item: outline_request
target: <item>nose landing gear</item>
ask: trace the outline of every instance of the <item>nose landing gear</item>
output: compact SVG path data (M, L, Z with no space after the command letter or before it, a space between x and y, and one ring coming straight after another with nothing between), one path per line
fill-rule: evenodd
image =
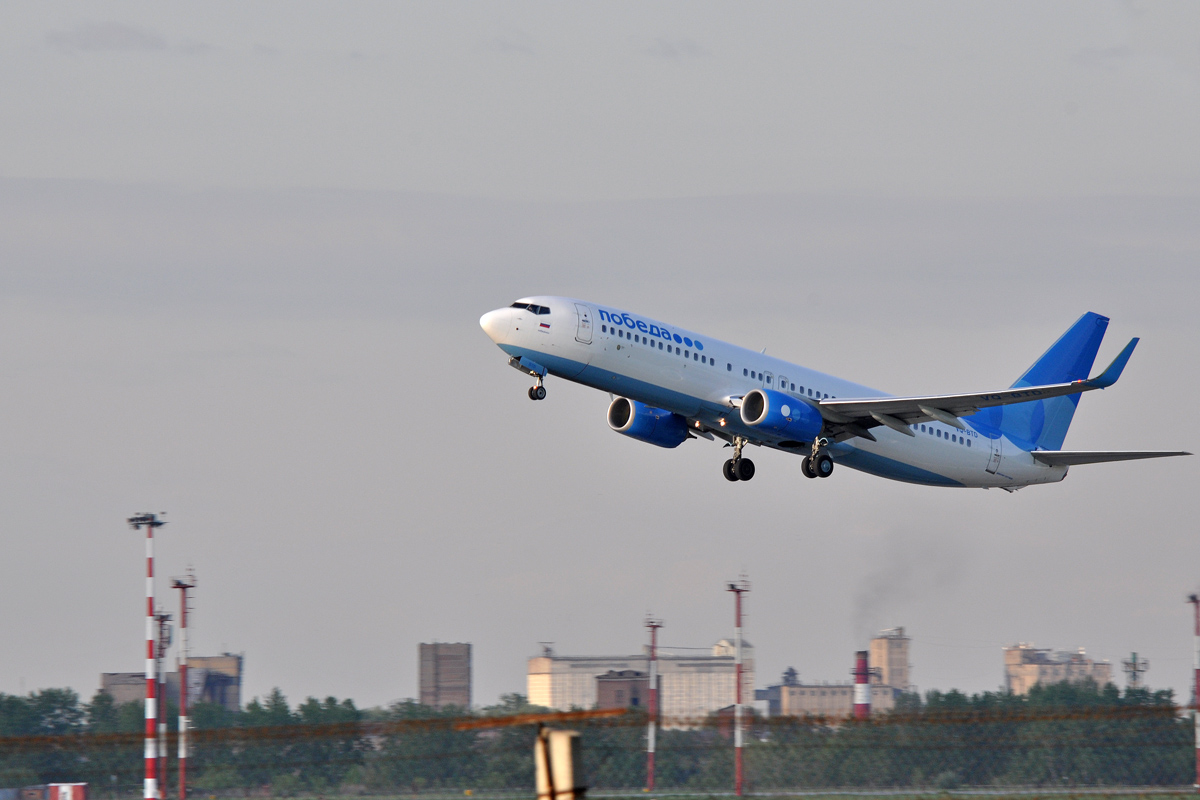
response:
M543 385L543 376L538 375L536 378L536 384L528 390L528 395L531 400L541 400L545 399L547 392Z
M734 456L723 463L722 473L728 481L748 481L752 479L755 473L755 467L752 460L742 457L741 452L747 440L741 437L734 437Z

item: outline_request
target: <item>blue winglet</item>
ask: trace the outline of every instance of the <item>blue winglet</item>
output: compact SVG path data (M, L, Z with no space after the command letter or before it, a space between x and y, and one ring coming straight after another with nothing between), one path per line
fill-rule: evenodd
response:
M1140 339L1135 336L1125 347L1108 367L1098 376L1083 382L1091 387L1103 389L1115 384L1121 375L1132 353Z

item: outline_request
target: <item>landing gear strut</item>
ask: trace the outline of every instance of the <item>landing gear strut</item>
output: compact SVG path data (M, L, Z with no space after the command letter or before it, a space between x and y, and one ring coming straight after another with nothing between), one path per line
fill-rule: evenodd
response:
M748 481L752 479L755 473L755 467L752 460L742 457L741 452L747 440L739 436L733 438L734 456L723 464L722 471L725 478L730 481Z
M543 385L543 376L536 376L536 384L528 390L528 395L531 400L541 400L545 399L547 392Z
M827 478L832 474L834 467L834 462L825 450L828 445L828 439L818 437L813 443L811 455L804 458L801 465L802 473L808 478Z

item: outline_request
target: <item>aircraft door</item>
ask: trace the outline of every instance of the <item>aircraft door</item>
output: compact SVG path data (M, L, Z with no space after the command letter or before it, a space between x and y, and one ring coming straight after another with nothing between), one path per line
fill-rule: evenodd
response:
M576 336L576 341L587 344L592 343L592 316L590 308L584 304L576 303L575 305L577 310L578 320Z
M989 461L985 469L989 474L996 474L999 468L1002 458L1002 438L989 439L991 450Z

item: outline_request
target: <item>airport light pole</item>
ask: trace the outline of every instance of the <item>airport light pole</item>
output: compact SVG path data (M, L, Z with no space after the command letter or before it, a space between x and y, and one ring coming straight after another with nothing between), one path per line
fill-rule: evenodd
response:
M729 583L727 590L735 594L735 679L736 683L734 717L735 775L735 795L743 796L744 772L743 751L744 745L743 720L743 668L742 645L742 595L750 590L750 583L743 578L738 581Z
M656 725L659 711L658 706L657 636L657 630L664 626L662 620L647 616L645 625L650 631L651 637L649 659L649 682L648 691L649 697L647 745L647 791L653 791L655 782Z
M156 653L156 672L158 676L158 695L156 727L157 729L158 785L160 797L165 797L168 781L167 714L168 699L166 673L163 666L172 638L170 622L173 617L159 609L156 615L158 630L158 639Z
M1187 602L1193 605L1194 615L1194 648L1193 669L1194 675L1192 705L1193 709L1194 731L1196 753L1196 779L1195 788L1200 792L1200 597L1196 594L1190 594Z
M145 770L143 792L143 800L160 800L157 779L157 743L156 739L157 697L155 630L153 541L155 529L165 524L153 513L140 513L126 520L134 530L146 529L146 553L147 565L146 588L146 634L147 644L145 668L146 674L145 721L144 732L144 762Z
M189 601L188 592L196 586L195 576L190 570L187 576L174 578L172 586L180 591L180 648L178 672L179 676L178 759L178 790L179 800L187 800L188 729L190 725L188 714L189 687L188 678L188 660L189 656L188 637L188 619Z

